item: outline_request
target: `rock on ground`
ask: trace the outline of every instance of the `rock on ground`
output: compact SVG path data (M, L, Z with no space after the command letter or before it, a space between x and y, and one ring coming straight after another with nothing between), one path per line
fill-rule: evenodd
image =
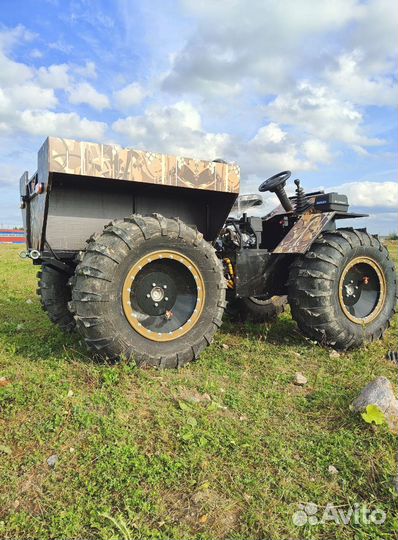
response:
M328 472L332 475L337 475L338 473L338 469L333 465L329 465L328 468Z
M58 456L56 454L52 454L47 460L47 465L48 463L49 467L54 468L56 465L58 461Z
M302 386L306 385L308 381L307 379L302 373L298 372L295 375L294 384L299 385L297 386Z
M398 433L398 401L395 397L391 383L386 377L381 376L368 384L354 401L351 407L356 412L365 412L367 405L376 405L383 412L390 429L393 433Z

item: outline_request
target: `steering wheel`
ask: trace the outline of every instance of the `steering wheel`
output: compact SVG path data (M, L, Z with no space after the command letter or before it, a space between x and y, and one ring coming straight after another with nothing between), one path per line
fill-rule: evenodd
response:
M268 192L266 191L274 192L279 189L283 188L285 186L286 182L291 176L291 171L283 171L276 174L267 179L268 180L263 181L259 187L259 192Z

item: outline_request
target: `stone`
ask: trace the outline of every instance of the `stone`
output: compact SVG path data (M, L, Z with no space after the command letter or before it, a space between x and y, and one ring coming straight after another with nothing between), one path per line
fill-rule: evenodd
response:
M339 471L338 470L334 465L329 465L328 468L328 472L332 475L337 475Z
M294 383L295 385L302 386L306 385L308 381L307 379L302 373L298 372L295 374Z
M32 304L33 303L31 299L27 299L26 302L28 304Z
M329 354L330 358L339 358L341 356L339 352L335 350L332 350Z
M394 433L398 433L398 401L395 397L391 383L386 377L380 376L368 384L354 401L351 406L351 408L354 412L363 413L368 405L375 405L383 412L390 430Z
M54 455L51 455L47 460L47 464L50 466L48 467L54 468L56 465L58 461L58 457L55 453Z

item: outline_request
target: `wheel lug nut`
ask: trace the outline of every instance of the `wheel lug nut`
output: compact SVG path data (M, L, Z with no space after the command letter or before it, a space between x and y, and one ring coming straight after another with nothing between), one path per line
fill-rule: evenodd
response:
M158 307L158 303L157 302L153 304L155 305L153 306Z
M168 301L168 297L165 297L165 301Z
M148 298L150 298L150 294L149 293L145 296Z
M163 285L163 288L166 289L167 289L167 285Z
M155 287L156 285L156 283L152 283L152 286Z

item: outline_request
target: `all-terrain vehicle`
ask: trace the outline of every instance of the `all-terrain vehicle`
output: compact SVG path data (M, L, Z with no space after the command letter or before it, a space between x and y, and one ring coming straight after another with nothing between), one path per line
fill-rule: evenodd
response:
M322 191L305 193L297 179L295 196L288 197L284 188L291 172L284 171L263 182L258 191L276 193L281 205L264 217L248 216L247 210L262 203L260 195L239 197L239 167L221 160L202 161L122 148L118 146L83 142L51 137L47 139L38 154L38 170L30 177L26 171L20 181L23 216L27 239L27 251L23 253L41 267L38 290L43 307L52 321L66 331L77 330L91 349L104 358L133 358L139 366L179 367L197 358L221 325L225 309L234 317L262 322L282 311L287 298L294 318L304 335L324 345L340 349L349 349L380 338L390 323L396 304L396 274L388 253L377 237L369 235L365 229L336 228L336 221L364 216L349 212L346 196ZM234 218L231 210L240 210Z

